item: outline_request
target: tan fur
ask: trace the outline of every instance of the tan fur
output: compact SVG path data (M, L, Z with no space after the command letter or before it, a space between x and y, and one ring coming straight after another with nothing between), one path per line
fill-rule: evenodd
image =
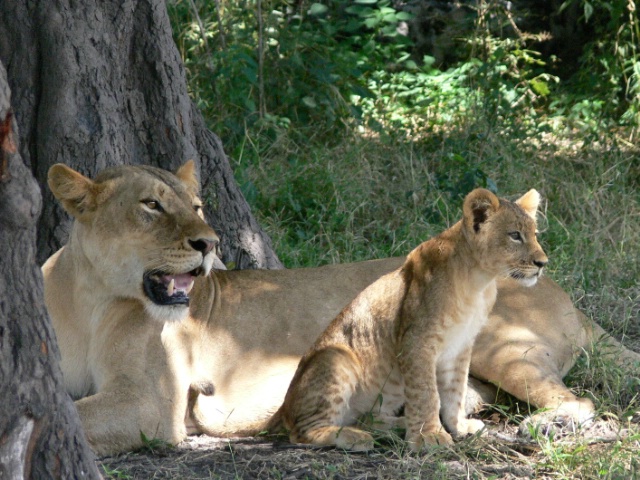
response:
M465 404L468 373L474 339L487 320L496 298L496 277L509 275L529 285L535 284L548 260L536 239L535 214L540 196L533 190L514 203L499 199L488 190L476 189L466 197L463 208L464 216L460 222L412 251L401 268L379 279L355 298L329 326L301 361L281 407L269 427L277 430L282 422L289 431L291 441L361 450L373 448L373 437L368 433L352 425L363 415L372 415L374 424L385 427L404 406L407 441L413 450L420 450L424 444L449 444L453 437L443 429L440 418L454 437L477 432L485 426L481 421L467 418Z
M90 441L99 455L126 451L141 445L141 434L175 443L185 438L188 430L222 436L256 432L281 404L301 356L342 308L370 283L403 264L404 257L314 268L289 270L214 271L196 279L187 316L181 321L164 322L162 311L145 309L146 299L127 295L140 287L138 258L172 243L174 232L186 236L189 226L158 225L147 232L131 221L131 210L140 205L137 196L158 183L157 178L127 166L90 181L61 166L51 168L54 195L76 219L67 244L43 265L46 301L62 353L62 367L68 392L74 397ZM525 290L513 280L499 280L499 293L494 313L476 341L483 346L474 350L470 369L484 379L496 371L499 375L492 380L509 391L508 376L522 368L535 370L530 380L526 387L543 392L546 386L563 386L562 395L570 402L576 399L561 383L578 352L592 341L594 325L573 308L568 296L548 278L542 277L538 284ZM192 227L205 228L186 212L197 208L200 201L191 190L175 199L171 215L187 217ZM546 354L537 357L538 371L527 355L533 346ZM496 390L486 389L474 401L492 401ZM515 382L514 393L524 400L530 397ZM109 287L112 281L127 283L123 292ZM177 172L184 183L188 165ZM523 338L522 346L513 347L513 339ZM531 402L537 407L546 407L534 397ZM505 358L510 370L500 370ZM185 418L190 405L194 418ZM188 191L194 182L187 180L184 186ZM467 401L467 408L476 408L476 403Z

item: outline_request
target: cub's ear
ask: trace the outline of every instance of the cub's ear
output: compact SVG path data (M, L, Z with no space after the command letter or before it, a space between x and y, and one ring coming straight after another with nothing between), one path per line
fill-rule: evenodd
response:
M200 189L200 185L198 179L196 175L196 171L195 162L191 159L176 170L175 174L185 185L190 192L194 195L198 195Z
M467 228L476 232L480 231L481 226L499 207L499 200L497 196L490 191L485 189L480 188L472 191L467 195L464 201L463 208L464 222Z
M55 164L49 169L48 176L48 184L55 197L59 200L66 211L78 220L83 221L88 220L97 207L97 197L101 189L99 185L95 183L90 179L63 164Z
M521 197L514 202L518 205L535 221L537 212L541 197L539 193L535 189L531 189Z

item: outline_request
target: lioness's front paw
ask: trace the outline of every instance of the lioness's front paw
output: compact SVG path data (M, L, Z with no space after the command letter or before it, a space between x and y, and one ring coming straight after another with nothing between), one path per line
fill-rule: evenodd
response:
M547 436L551 435L576 433L580 428L588 426L592 423L595 415L593 404L589 399L582 398L575 401L565 402L560 407L548 410L532 415L524 420L520 425L519 430L519 434L527 438L531 438L537 435L543 435Z
M534 438L540 435L547 436L561 436L577 433L580 428L589 426L593 420L593 416L586 418L578 418L566 412L552 411L548 411L532 415L521 422L517 433L525 438Z

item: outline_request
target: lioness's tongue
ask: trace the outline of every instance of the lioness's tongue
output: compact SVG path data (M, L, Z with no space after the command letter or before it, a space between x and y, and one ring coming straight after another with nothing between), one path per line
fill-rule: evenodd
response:
M164 275L161 279L162 283L166 285L167 289L167 295L170 297L177 293L181 293L187 296L193 287L194 283L194 279L192 275L187 273L187 274L168 275Z

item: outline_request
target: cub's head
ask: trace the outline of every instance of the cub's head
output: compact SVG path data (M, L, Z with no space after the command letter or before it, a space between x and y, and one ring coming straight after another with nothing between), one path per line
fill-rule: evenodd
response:
M540 199L539 193L533 189L514 202L499 198L486 189L476 189L469 193L465 199L463 207L464 218L463 223L465 235L476 253L476 258L483 268L497 275L510 276L526 286L531 286L535 284L548 260L536 238L536 215Z
M208 274L212 267L219 240L217 235L203 220L198 192L199 188L193 161L189 161L174 174L161 169L145 166L121 166L105 170L92 180L62 164L52 165L48 175L48 183L54 195L76 220L68 243L67 254L73 255L80 281L97 285L97 295L136 299L142 302L152 317L160 321L181 320L187 313L195 277Z

